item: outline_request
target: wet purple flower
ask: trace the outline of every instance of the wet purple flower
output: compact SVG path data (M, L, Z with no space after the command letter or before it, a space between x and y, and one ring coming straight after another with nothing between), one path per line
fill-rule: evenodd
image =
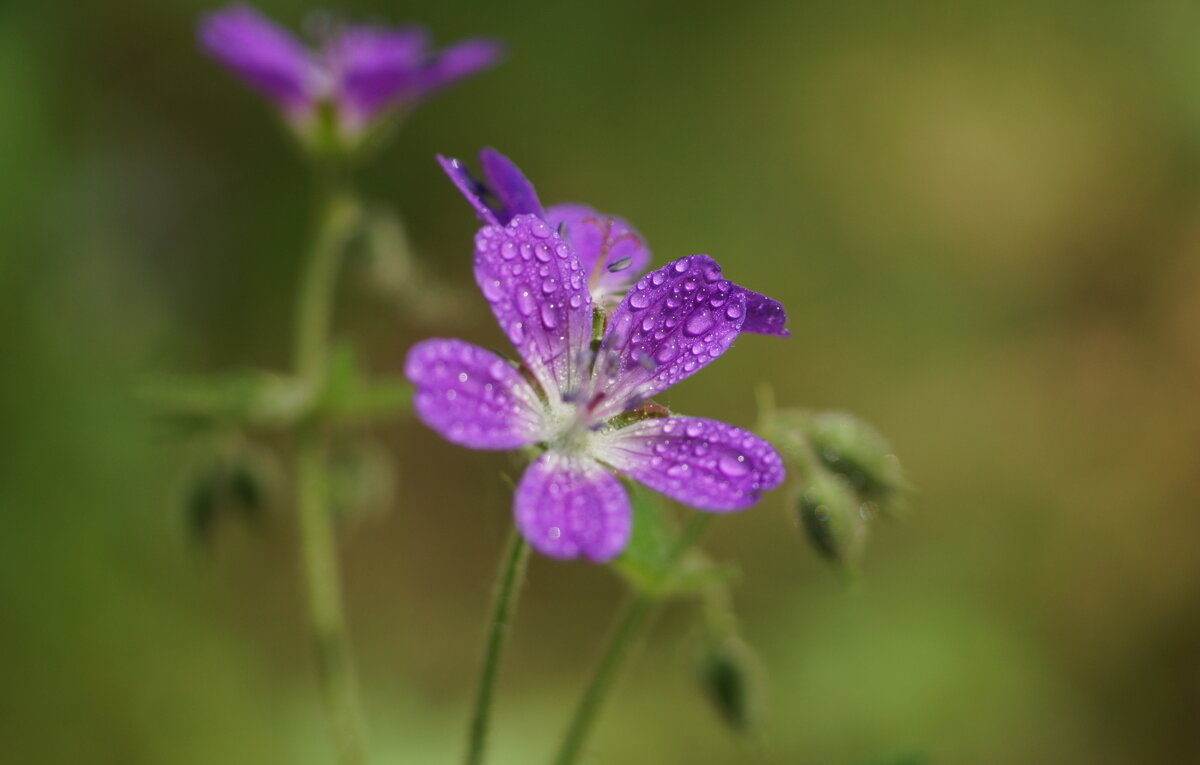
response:
M426 31L419 26L387 27L352 25L334 29L317 49L310 49L285 30L247 5L234 5L206 16L199 26L199 39L202 49L272 101L295 127L305 130L311 127L321 105L332 106L341 135L353 138L380 115L409 106L445 86L494 65L501 51L497 42L486 39L467 40L436 52L431 49Z
M584 204L562 203L544 209L530 181L512 161L493 149L485 148L479 153L483 180L475 179L460 160L439 156L438 161L484 222L494 225L506 225L514 216L524 214L537 216L561 234L573 248L587 275L589 291L594 302L604 308L612 308L652 261L650 252L642 236L622 218L603 214ZM746 296L747 315L741 332L787 336L786 314L781 304L761 294L734 286Z
M676 500L702 510L722 512L746 508L785 477L781 459L770 444L747 431L709 419L657 415L645 402L718 358L746 327L747 293L723 278L720 266L706 254L684 257L638 279L608 318L603 335L592 350L593 302L587 286L588 271L570 242L538 215L519 213L481 228L475 238L475 276L499 323L523 361L520 367L489 351L457 339L431 339L418 344L407 355L406 374L416 387L414 405L419 418L451 442L474 449L513 449L539 445L545 449L520 478L513 501L517 527L534 548L551 557L608 561L623 550L630 536L631 512L628 496L612 471L618 471Z

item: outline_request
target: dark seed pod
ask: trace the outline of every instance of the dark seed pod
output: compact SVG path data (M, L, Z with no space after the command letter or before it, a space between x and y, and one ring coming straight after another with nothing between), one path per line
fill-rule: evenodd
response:
M701 656L698 668L700 684L704 694L722 720L738 733L748 733L756 721L760 704L760 678L756 658L750 648L740 639L734 637L710 638Z

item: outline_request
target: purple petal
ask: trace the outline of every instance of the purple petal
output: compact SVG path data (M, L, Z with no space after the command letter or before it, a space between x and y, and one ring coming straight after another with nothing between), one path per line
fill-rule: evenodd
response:
M625 291L649 265L651 256L643 238L624 220L618 217L603 215L592 208L582 204L557 204L548 209L545 216L548 223L557 229L561 226L565 236L574 248L589 278L589 287L595 301L599 304Z
M420 420L453 443L476 449L509 449L522 447L542 440L544 409L532 387L511 364L499 356L475 345L454 339L431 339L419 343L408 352L405 368L406 377L415 385L414 408Z
M541 219L531 215L518 215L506 227L486 226L477 233L475 241L475 273L476 279L498 322L546 393L552 404L581 389L588 360L587 356L592 322L592 308L579 261L569 246Z
M200 23L198 37L202 49L231 70L248 85L264 94L289 114L300 117L310 109L315 98L316 68L311 54L294 36L248 6L235 5L206 15Z
M473 177L460 160L447 159L438 154L438 160L447 174L485 222L495 225L507 225L514 215L529 214L544 218L544 211L532 185L512 161L493 149L485 148L479 153L484 176L483 183Z
M596 361L593 386L605 394L605 400L595 411L596 419L606 419L638 404L685 378L717 358L730 346L739 333L745 317L745 295L722 277L720 266L708 255L693 255L673 262L642 277L613 312Z
M487 38L476 38L463 41L449 47L440 52L422 74L422 91L427 94L450 85L457 81L494 66L502 58L503 48L498 41Z
M628 542L631 528L631 510L627 495L620 483L608 470L589 458L569 457L550 450L527 468L515 492L514 513L517 527L533 548L550 557L568 559L583 556L597 562L609 561L622 551Z
M785 472L781 458L770 444L752 433L718 421L698 418L673 417L647 420L597 435L593 455L653 489L677 501L702 510L727 511L743 509L758 501L762 491L775 488L782 482Z
M351 26L342 31L326 45L323 51L326 65L334 81L333 90L342 115L355 125L361 125L376 115L379 111L407 98L415 97L420 92L428 43L425 31L417 26L390 28L367 26Z
M521 171L510 159L491 148L483 148L480 153L480 160L487 187L496 198L502 209L502 221L506 224L514 215L529 214L545 218L542 206L532 185Z
M741 328L741 332L787 337L791 334L785 327L787 320L786 312L781 303L762 294L740 287L734 287L746 296L746 319Z
M475 209L479 218L486 223L493 225L503 225L495 212L484 200L484 196L489 193L485 186L475 179L460 160L437 155L437 160L451 180L467 200Z

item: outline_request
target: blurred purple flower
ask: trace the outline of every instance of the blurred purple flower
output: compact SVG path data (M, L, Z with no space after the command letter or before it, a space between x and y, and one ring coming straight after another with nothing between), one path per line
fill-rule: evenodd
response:
M611 314L596 350L592 350L593 303L586 284L587 269L570 242L539 216L523 213L500 216L488 208L492 221L475 235L475 277L495 316L525 364L520 368L490 351L457 339L431 339L418 344L407 355L406 374L416 387L414 407L422 421L453 443L476 449L514 449L540 444L546 449L523 474L513 499L517 527L534 548L551 557L609 561L626 547L632 526L629 501L612 468L680 502L704 510L722 512L746 508L785 477L781 459L769 443L748 432L714 420L662 415L663 409L642 404L719 357L743 330L747 316L747 294L722 277L721 267L707 255L687 256L641 277ZM535 199L527 185L506 195L507 201Z
M296 127L309 126L320 104L330 104L335 110L339 128L343 134L355 136L375 118L392 109L407 107L445 86L496 64L501 52L498 42L488 39L470 39L436 52L431 49L426 31L419 26L385 27L350 25L333 30L318 48L311 50L284 29L246 5L234 5L204 16L197 32L202 49L272 101Z
M531 183L512 161L493 149L485 148L480 153L483 181L475 179L460 160L438 156L438 161L484 222L504 226L515 216L525 214L537 216L561 234L573 248L588 277L588 286L593 302L602 307L611 308L651 263L650 251L641 235L622 218L603 214L584 204L562 203L544 209ZM745 294L747 315L741 332L787 336L786 314L781 304L765 296L735 285L735 289Z

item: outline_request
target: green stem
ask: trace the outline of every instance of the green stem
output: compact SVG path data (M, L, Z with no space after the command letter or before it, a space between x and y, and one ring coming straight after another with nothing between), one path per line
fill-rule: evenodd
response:
M530 547L514 527L500 568L488 631L484 656L475 703L468 732L468 743L464 764L469 765L479 765L483 760L489 726L492 699L501 658L507 639L509 628L522 582Z
M639 634L659 599L650 593L659 588L652 588L631 595L622 608L591 679L575 711L554 761L556 765L571 765L576 761L597 718L600 710L631 653ZM699 513L694 516L668 555L665 577L669 577L682 557L706 530L713 517L710 513Z
M364 722L359 700L353 660L343 610L334 521L329 508L326 435L317 414L300 425L296 434L296 496L301 564L307 592L308 617L315 646L322 694L342 765L362 765L367 762ZM298 300L295 335L295 361L297 372L315 398L320 395L325 382L330 331L337 274L342 255L359 222L361 212L351 196L332 192L324 203L317 235L303 274Z

